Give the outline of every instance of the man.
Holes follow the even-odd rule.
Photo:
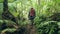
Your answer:
[[[35,16],[36,16],[35,13],[35,12],[34,8],[31,8],[31,9],[28,16],[29,20],[31,20],[32,24],[30,25],[33,25]]]

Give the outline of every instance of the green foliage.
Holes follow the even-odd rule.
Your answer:
[[[60,29],[60,21],[59,22],[57,21],[51,20],[55,17],[53,16],[55,12],[56,13],[59,15],[55,15],[56,18],[60,20],[60,15],[60,14],[57,13],[60,13],[60,0],[39,0],[41,1],[37,0],[8,0],[9,4],[8,2],[9,10],[13,15],[19,19],[18,22],[20,26],[26,26],[26,25],[31,23],[28,19],[28,14],[30,10],[31,6],[32,7],[35,9],[36,15],[35,20],[34,18],[34,23],[36,28],[37,34],[46,34],[44,33],[51,34],[55,34],[56,31],[59,27]],[[7,26],[10,25],[16,24],[15,23],[9,20],[2,20],[2,19],[1,15],[3,11],[3,3],[2,5],[3,0],[0,0],[0,25],[5,22],[7,23]],[[60,34],[60,30],[59,29],[58,34]],[[54,17],[49,17],[52,16]]]
[[[8,2],[11,2],[9,3],[16,1],[14,0],[8,0]],[[0,4],[1,3],[5,0],[0,0]]]

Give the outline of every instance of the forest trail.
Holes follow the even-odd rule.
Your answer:
[[[36,34],[36,29],[34,25],[33,26],[29,24],[27,26],[27,34]]]

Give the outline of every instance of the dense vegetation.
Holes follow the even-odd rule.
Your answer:
[[[30,32],[31,29],[33,30],[35,30],[33,33],[36,34],[60,34],[60,0],[8,0],[8,9],[11,14],[16,18],[18,19],[15,21],[18,21],[18,25],[15,25],[17,24],[13,21],[9,19],[8,20],[3,18],[2,15],[2,14],[4,10],[2,9],[4,8],[3,1],[5,0],[0,0],[0,33],[5,32],[6,34],[19,34],[17,33],[22,34],[30,34],[28,33],[32,34],[31,30]],[[28,17],[29,12],[32,7],[34,8],[36,13],[36,18],[35,16],[34,22],[33,29],[32,29],[31,27],[30,29],[28,28],[32,26],[30,26],[31,24],[31,22]],[[6,24],[6,28],[4,29],[2,29],[2,26],[3,22],[5,26]],[[9,16],[10,16],[10,15],[9,14]],[[7,32],[8,32],[9,33],[7,33]]]

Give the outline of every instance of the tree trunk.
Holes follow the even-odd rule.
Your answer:
[[[8,11],[8,0],[4,0],[3,5],[3,11],[6,12]]]
[[[8,9],[8,0],[4,0],[3,3],[3,9],[2,18],[6,20],[10,20],[16,23],[17,25],[18,23],[18,18],[11,14]]]
[[[40,5],[40,0],[38,0],[38,5]]]

